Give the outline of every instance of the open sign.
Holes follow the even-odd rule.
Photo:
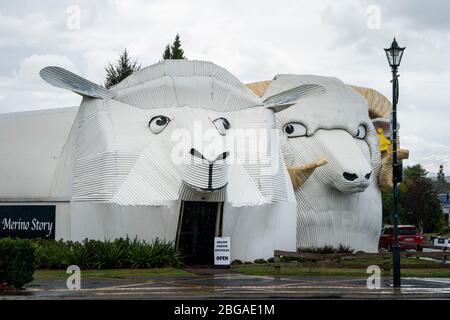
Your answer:
[[[214,244],[214,265],[219,266],[229,266],[230,264],[230,237],[215,237]]]

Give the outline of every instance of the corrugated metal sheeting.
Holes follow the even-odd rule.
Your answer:
[[[262,106],[262,101],[227,71],[209,62],[179,60],[161,62],[134,73],[112,89],[118,95],[113,99],[94,99],[86,97],[80,106],[72,201],[112,202],[122,205],[169,205],[171,201],[179,199],[192,200],[200,198],[205,201],[228,201],[235,206],[242,206],[287,201],[290,183],[286,178],[286,171],[277,136],[271,137],[274,120],[273,111]],[[184,155],[188,161],[177,164],[172,153],[181,142],[173,141],[176,136],[188,138],[185,150],[196,148],[201,153],[212,147],[219,148],[213,158],[205,159],[195,158],[186,151]],[[230,131],[241,132],[243,136],[221,135],[213,123],[217,118],[226,118],[231,124]],[[168,119],[168,124],[157,133],[150,131],[149,120],[162,116]],[[207,141],[195,141],[195,132],[201,132],[200,137],[210,136],[224,143],[223,149]],[[259,144],[251,145],[251,137],[244,136],[250,129],[260,138]],[[224,153],[231,154],[227,159],[212,161],[214,157]],[[243,144],[229,143],[233,138],[245,140]],[[215,192],[198,192],[214,188]],[[256,147],[262,144],[261,151]]]
[[[276,125],[282,136],[280,141],[287,166],[301,166],[324,157],[328,163],[316,169],[306,182],[294,190],[297,202],[297,247],[321,247],[327,245],[336,246],[340,244],[350,246],[353,250],[377,251],[379,234],[381,226],[381,198],[378,182],[380,167],[380,153],[375,130],[369,118],[367,101],[338,79],[305,75],[279,75],[271,82],[263,98],[267,98],[283,91],[307,84],[316,84],[324,87],[327,92],[301,99],[293,106],[276,114]],[[286,125],[291,123],[301,123],[306,129],[306,135],[289,139],[283,131]],[[366,128],[368,134],[362,139],[356,138],[360,124]],[[356,174],[357,178],[353,181],[346,180],[342,174],[345,172]]]
[[[201,61],[167,60],[135,72],[111,89],[117,92],[116,100],[142,108],[169,108],[187,105],[210,110],[225,112],[234,111],[256,106],[262,104],[261,100],[249,90],[236,78],[226,70],[210,62]]]

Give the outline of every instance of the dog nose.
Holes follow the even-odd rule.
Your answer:
[[[357,174],[345,172],[343,174],[344,179],[348,180],[349,181],[353,181],[357,179],[358,178]]]

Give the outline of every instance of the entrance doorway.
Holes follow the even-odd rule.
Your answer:
[[[214,236],[221,236],[222,231],[222,214],[223,202],[187,201],[182,201],[181,205],[176,244],[183,255],[185,263],[191,265],[212,265],[214,257]]]

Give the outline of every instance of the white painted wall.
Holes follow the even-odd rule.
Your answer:
[[[173,201],[170,207],[142,206],[119,206],[114,204],[102,203],[74,202],[70,203],[71,209],[71,240],[80,241],[86,238],[99,240],[123,238],[129,237],[131,239],[137,237],[142,240],[150,241],[156,238],[163,240],[170,241],[175,240],[180,206],[180,201]]]
[[[295,251],[296,247],[296,202],[286,202],[284,203],[267,204],[262,206],[242,207],[236,208],[225,204],[224,208],[223,231],[223,236],[227,236],[231,237],[231,261],[238,259],[244,261],[252,261],[259,258],[267,259],[273,257],[275,250]]]

